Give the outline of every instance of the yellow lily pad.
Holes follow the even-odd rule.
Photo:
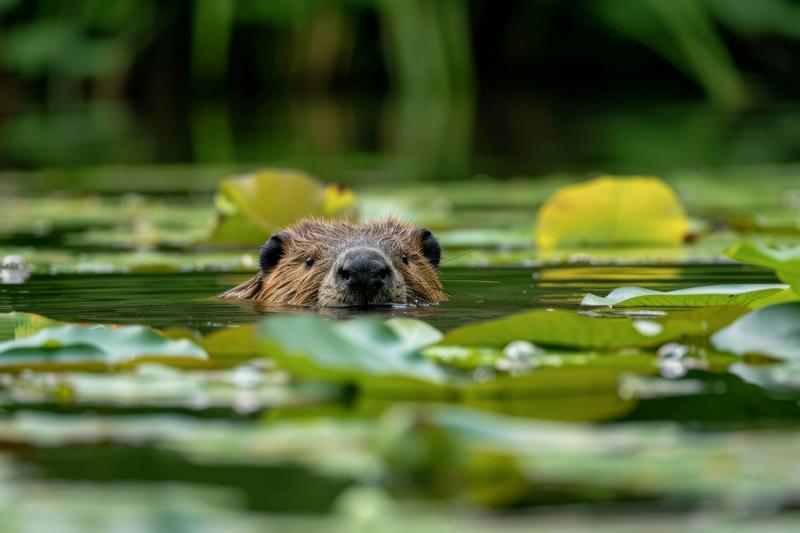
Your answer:
[[[673,190],[659,178],[639,176],[628,177],[603,176],[592,180],[564,187],[556,191],[550,199],[543,204],[538,213],[536,232],[536,244],[543,249],[587,245],[612,247],[616,246],[649,245],[676,246],[682,243],[688,228],[688,220],[685,210]]]
[[[218,214],[209,242],[215,244],[243,245],[260,243],[280,228],[307,216],[352,220],[357,218],[358,210],[355,194],[336,185],[326,185],[305,173],[293,170],[264,169],[245,175],[226,178],[220,182],[215,200]]]

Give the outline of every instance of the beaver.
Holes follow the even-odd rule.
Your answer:
[[[228,299],[251,299],[270,304],[326,307],[401,304],[423,305],[446,301],[447,297],[438,276],[441,251],[439,243],[430,231],[390,217],[361,224],[312,218],[304,219],[272,235],[261,248],[259,263],[260,271],[252,278],[220,295]]]

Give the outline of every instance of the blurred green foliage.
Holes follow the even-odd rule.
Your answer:
[[[326,87],[339,74],[347,74],[355,65],[359,49],[380,47],[390,86],[402,95],[470,93],[477,81],[475,48],[484,44],[474,36],[484,30],[480,13],[488,9],[483,1],[454,0],[443,2],[428,0],[274,0],[269,2],[246,0],[199,0],[189,3],[123,0],[71,2],[67,0],[0,1],[2,67],[9,74],[37,80],[60,89],[71,81],[90,80],[102,91],[120,91],[137,63],[148,60],[147,49],[171,32],[185,43],[193,84],[224,86],[234,67],[244,59],[231,46],[234,40],[250,32],[262,33],[279,53],[270,55],[264,48],[250,50],[257,57],[244,63],[246,69],[253,65],[296,83],[317,89]],[[624,0],[613,2],[583,0],[567,8],[555,2],[541,0],[524,4],[511,3],[503,7],[529,29],[528,39],[537,40],[548,26],[562,23],[560,17],[583,18],[613,39],[622,36],[639,42],[677,67],[685,76],[698,84],[712,101],[724,108],[737,109],[746,104],[750,92],[727,44],[765,36],[791,40],[800,38],[800,6],[789,0],[674,0]],[[590,54],[592,42],[586,41],[582,44]],[[580,40],[581,35],[563,37]]]

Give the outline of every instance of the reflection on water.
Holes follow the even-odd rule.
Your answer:
[[[600,95],[588,102],[563,101],[547,95],[528,93],[521,95],[441,98],[329,98],[293,99],[245,105],[198,101],[170,114],[131,109],[122,103],[94,102],[60,110],[29,106],[0,120],[0,166],[8,168],[181,163],[252,166],[262,164],[302,168],[329,179],[349,182],[381,179],[397,181],[462,179],[480,173],[502,177],[564,172],[660,173],[676,169],[793,162],[800,153],[800,107],[772,102],[767,107],[732,116],[702,102],[634,103]]]
[[[251,302],[235,302],[219,300],[213,297],[251,274],[183,273],[173,274],[76,275],[35,276],[23,285],[0,286],[0,312],[19,311],[38,313],[53,319],[79,322],[146,323],[159,328],[178,325],[205,331],[256,321],[266,312],[310,312],[306,309],[262,308]],[[773,273],[735,265],[693,265],[680,267],[624,266],[525,268],[444,268],[441,274],[451,301],[438,306],[415,308],[381,308],[370,311],[379,316],[403,316],[422,317],[434,326],[444,330],[473,321],[503,316],[516,311],[546,307],[575,308],[586,292],[605,293],[616,287],[633,285],[659,290],[667,290],[719,283],[775,283]],[[365,313],[354,309],[322,310],[323,317],[342,318]]]

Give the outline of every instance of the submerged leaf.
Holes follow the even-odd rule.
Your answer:
[[[281,227],[308,216],[349,219],[356,219],[357,209],[353,192],[334,185],[326,186],[305,173],[289,170],[265,169],[247,175],[227,178],[221,181],[216,199],[218,211],[218,220],[209,241],[216,244],[260,244],[272,233]]]
[[[726,250],[724,254],[733,259],[743,263],[761,266],[775,270],[778,277],[783,281],[790,284],[795,292],[800,295],[800,246],[783,249],[772,248],[764,244],[748,242],[742,242]]]
[[[674,192],[666,183],[654,177],[640,177],[622,178],[611,176],[604,176],[587,182],[566,186],[556,191],[550,199],[540,208],[537,219],[536,242],[542,249],[570,246],[592,245],[599,246],[625,246],[647,244],[678,246],[683,240],[688,228],[688,219],[684,209]]]
[[[376,319],[366,318],[338,323],[326,321],[319,317],[310,315],[268,317],[257,326],[257,336],[264,345],[266,354],[274,359],[284,368],[297,376],[345,381],[359,381],[365,379],[386,379],[409,378],[417,381],[443,383],[446,378],[445,372],[434,363],[424,358],[418,351],[386,324]]]
[[[800,360],[800,302],[793,302],[760,308],[742,317],[712,336],[711,341],[716,349],[733,353],[738,355],[755,354],[786,360]]]
[[[562,310],[539,310],[526,312],[456,328],[447,334],[441,344],[445,345],[486,346],[502,347],[513,341],[523,340],[539,345],[586,349],[612,350],[629,347],[653,347],[683,337],[704,336],[731,322],[745,312],[748,308],[733,306],[720,306],[704,308],[687,312],[674,312],[666,317],[636,318],[625,316],[588,316]]]
[[[45,328],[34,334],[26,337],[0,342],[0,365],[36,362],[67,362],[100,361],[107,363],[120,363],[147,356],[162,356],[197,359],[204,359],[208,356],[204,350],[189,340],[172,340],[144,326],[128,326],[110,327],[102,325],[85,326],[81,325],[60,325]]]
[[[651,307],[692,307],[718,305],[749,305],[755,301],[774,295],[785,290],[789,286],[776,284],[747,284],[743,285],[716,285],[690,288],[664,292],[637,287],[625,287],[614,289],[605,298],[590,293],[585,296],[581,302],[581,306]]]

